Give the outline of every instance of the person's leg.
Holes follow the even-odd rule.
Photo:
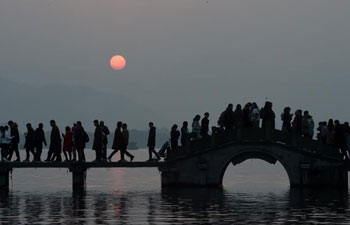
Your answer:
[[[65,159],[65,161],[68,161],[67,152],[65,151],[63,151]]]
[[[72,154],[73,153],[69,152],[68,151],[69,161],[72,161]]]
[[[108,158],[110,161],[114,155],[118,152],[117,148],[116,150],[111,151],[113,152],[108,156]]]
[[[159,161],[160,157],[158,153],[157,153],[154,147],[153,147],[152,151]]]
[[[152,160],[152,147],[149,146],[148,148],[149,158],[148,160],[150,160],[148,161]]]
[[[10,145],[9,152],[7,158],[10,162],[11,161],[13,153],[14,153],[14,146],[12,145]]]
[[[27,147],[26,150],[26,157],[24,161],[29,161],[30,154],[29,156],[29,153],[30,151]]]
[[[14,147],[14,150],[17,158],[16,161],[20,161],[20,158],[19,147],[17,143]]]
[[[128,152],[126,148],[124,148],[123,151],[130,159],[130,161],[132,161],[134,157],[133,155]]]
[[[124,150],[122,147],[120,150],[120,160],[125,160],[124,157]]]
[[[34,162],[35,160],[36,154],[35,153],[35,149],[33,148],[31,150],[30,148],[30,153],[32,153],[33,157]]]
[[[48,154],[47,152],[47,157],[45,161],[52,161],[53,159],[53,153],[52,149],[49,149]]]
[[[37,161],[41,161],[42,147],[43,149],[42,145],[38,145],[36,149],[37,150],[36,155],[36,159]]]

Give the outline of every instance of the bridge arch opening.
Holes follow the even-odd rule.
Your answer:
[[[237,155],[228,160],[227,164],[223,167],[221,176],[222,184],[224,188],[239,190],[250,191],[264,191],[279,190],[284,189],[290,186],[290,177],[288,169],[285,165],[274,157],[269,154],[254,151],[250,151],[243,154]]]

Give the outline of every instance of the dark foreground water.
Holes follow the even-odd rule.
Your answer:
[[[1,224],[248,224],[346,224],[350,224],[350,218],[349,195],[347,191],[335,190],[323,190],[289,189],[287,175],[280,164],[271,165],[259,160],[248,160],[241,165],[229,168],[224,176],[224,189],[160,189],[160,177],[157,169],[130,168],[110,169],[92,169],[88,171],[87,188],[87,193],[71,193],[71,174],[63,169],[15,169],[10,193],[1,193],[0,200],[0,218]],[[134,152],[139,160],[146,159],[145,151]]]

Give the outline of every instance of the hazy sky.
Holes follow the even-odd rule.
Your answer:
[[[257,101],[261,106],[266,98],[274,102],[275,112],[279,114],[284,106],[289,105],[294,109],[300,108],[309,110],[316,120],[334,118],[350,120],[350,109],[348,102],[350,78],[350,0],[163,0],[0,0],[0,77],[10,80],[40,86],[51,85],[84,86],[112,94],[121,94],[151,109],[167,119],[161,126],[168,126],[172,123],[180,123],[183,119],[191,120],[196,113],[212,112],[212,123],[228,103],[244,103],[248,101]],[[127,67],[122,71],[112,71],[109,66],[109,58],[115,54],[122,54],[127,60]],[[149,119],[157,122],[157,118]]]

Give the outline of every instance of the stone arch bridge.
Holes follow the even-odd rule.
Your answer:
[[[234,132],[214,132],[212,136],[205,139],[192,142],[186,148],[171,152],[169,152],[167,162],[159,167],[161,174],[162,186],[202,186],[206,187],[211,186],[217,187],[222,185],[223,176],[227,167],[230,163],[236,165],[248,159],[260,159],[270,163],[274,164],[278,161],[282,164],[288,175],[291,186],[328,187],[347,187],[348,183],[348,168],[340,153],[335,149],[331,147],[314,140],[304,138],[276,130],[260,129],[244,129]]]

